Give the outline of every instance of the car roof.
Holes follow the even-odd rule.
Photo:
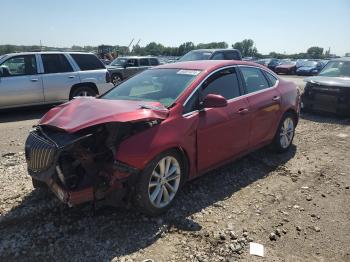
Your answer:
[[[227,48],[226,49],[222,48],[220,49],[195,49],[190,51],[194,51],[205,52],[209,52],[224,51],[238,51],[237,49]]]
[[[119,58],[132,59],[138,59],[147,58],[145,59],[149,58],[153,58],[158,59],[157,57],[151,56],[120,56],[115,59]]]
[[[174,69],[196,70],[207,70],[209,71],[214,70],[217,68],[228,66],[241,65],[247,65],[263,68],[258,64],[246,61],[236,60],[198,60],[194,61],[178,62],[174,63],[161,65],[155,68]]]
[[[39,51],[35,52],[23,52],[11,53],[5,54],[9,56],[26,55],[44,54],[80,54],[95,55],[94,53],[88,52],[82,52],[76,51],[78,52],[72,51]]]
[[[350,61],[350,57],[342,57],[340,58],[332,59],[329,61],[342,61],[346,62]]]

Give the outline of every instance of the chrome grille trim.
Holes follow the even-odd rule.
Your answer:
[[[26,147],[28,148],[27,162],[29,171],[37,173],[45,171],[49,169],[52,165],[55,159],[55,156],[57,151],[57,147],[52,143],[43,138],[39,135],[32,131],[29,136],[26,143]]]

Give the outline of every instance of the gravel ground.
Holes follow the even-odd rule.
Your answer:
[[[89,204],[69,209],[49,193],[33,190],[30,179],[26,172],[23,148],[23,143],[29,128],[46,109],[36,109],[29,112],[25,111],[11,112],[0,117],[1,140],[0,177],[0,261],[142,261],[149,259],[156,261],[340,261],[350,261],[350,158],[350,119],[339,119],[331,116],[303,115],[297,128],[293,148],[287,153],[279,155],[263,149],[225,166],[189,183],[184,187],[172,209],[166,215],[156,218],[149,218],[132,209],[107,207],[99,204],[94,215]],[[252,240],[265,246],[265,258],[249,255],[249,244]]]

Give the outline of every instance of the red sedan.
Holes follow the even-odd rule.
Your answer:
[[[162,213],[170,207],[184,182],[259,148],[270,145],[279,152],[287,151],[291,145],[298,120],[300,99],[297,87],[294,83],[283,80],[267,68],[253,63],[238,61],[196,61],[163,65],[143,72],[131,78],[100,97],[80,97],[52,109],[43,117],[27,139],[25,150],[29,174],[32,175],[34,187],[47,186],[56,194],[59,199],[71,206],[85,202],[105,199],[114,202],[132,200],[145,214],[154,215]]]

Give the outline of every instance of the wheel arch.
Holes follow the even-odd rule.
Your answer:
[[[90,87],[96,92],[97,96],[99,93],[98,89],[95,83],[91,82],[81,82],[83,83],[78,83],[72,86],[70,90],[69,97],[70,100],[72,97],[73,92],[78,88],[81,87]]]
[[[294,118],[296,122],[295,124],[297,125],[299,120],[299,116],[295,109],[291,108],[289,108],[289,110],[288,108],[284,114],[283,114],[281,119],[282,119],[284,115],[289,114],[293,115]]]

